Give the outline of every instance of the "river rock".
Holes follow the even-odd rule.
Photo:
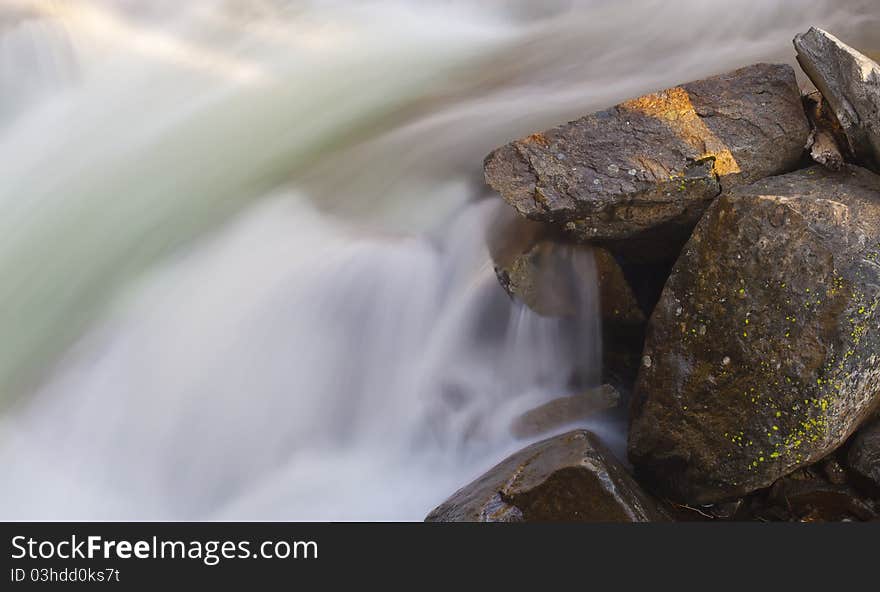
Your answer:
[[[607,250],[589,245],[572,243],[558,234],[552,226],[512,216],[505,212],[493,227],[489,242],[489,248],[500,284],[511,296],[517,298],[538,314],[549,317],[574,317],[585,312],[584,308],[596,303],[583,301],[593,296],[593,287],[598,286],[599,311],[604,322],[615,324],[641,324],[646,320],[620,266]]]
[[[701,220],[675,266],[651,319],[633,401],[629,454],[639,473],[673,498],[690,503],[709,503],[731,499],[768,485],[797,468],[815,462],[839,446],[877,406],[880,394],[880,225],[880,176],[852,165],[837,173],[816,166],[735,189],[719,198]]]
[[[880,417],[861,429],[852,441],[847,457],[847,464],[854,472],[869,483],[875,491],[880,491]]]
[[[560,397],[528,411],[519,416],[513,423],[511,427],[512,434],[519,438],[530,438],[571,423],[588,418],[600,412],[617,407],[620,401],[620,395],[614,387],[606,384],[572,396]]]
[[[552,225],[528,220],[518,216],[506,206],[490,231],[489,248],[499,281],[510,296],[517,299],[542,316],[563,319],[580,319],[588,325],[598,311],[601,319],[602,338],[603,380],[613,382],[616,386],[630,388],[634,380],[642,347],[646,317],[626,275],[610,251],[596,246],[575,243],[560,234]],[[636,278],[647,275],[640,270]]]
[[[802,156],[809,131],[793,69],[784,65],[759,64],[635,99],[555,128],[517,140],[492,152],[484,162],[486,182],[525,217],[560,225],[580,240],[610,240],[650,238],[648,251],[660,249],[673,237],[685,239],[708,205],[724,188],[794,169]]]
[[[798,62],[831,106],[848,139],[851,152],[867,166],[880,171],[880,64],[821,29],[811,28],[808,32],[797,36],[794,40]]]
[[[569,522],[634,522],[663,521],[665,516],[655,503],[637,484],[593,433],[583,430],[577,430],[535,443],[512,455],[473,482],[461,489],[429,514],[426,520],[430,522],[530,522],[564,521]]]
[[[498,264],[495,268],[500,283],[511,296],[518,299],[539,315],[547,317],[575,317],[586,313],[586,309],[594,305],[594,266],[592,248],[581,245],[572,245],[551,240],[542,240],[534,245],[526,252],[512,259],[508,265]]]
[[[581,313],[581,308],[594,304],[583,300],[592,296],[592,287],[595,282],[598,288],[599,312],[604,321],[612,323],[639,324],[646,320],[620,267],[607,250],[591,246],[562,243],[552,240],[543,240],[534,245],[526,252],[515,258],[506,267],[496,266],[496,273],[508,293],[519,299],[540,315],[551,317],[573,317]]]

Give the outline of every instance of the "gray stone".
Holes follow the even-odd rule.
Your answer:
[[[797,51],[797,59],[804,70],[831,106],[848,139],[850,151],[865,165],[880,172],[880,64],[821,29],[811,28],[808,32],[795,37],[794,44]]]
[[[662,244],[671,236],[687,236],[708,205],[724,188],[794,169],[801,158],[809,131],[793,70],[785,65],[760,64],[638,98],[558,127],[513,142],[494,151],[484,161],[485,180],[525,217],[559,225],[581,240],[605,239],[611,240],[650,236],[654,244]]]

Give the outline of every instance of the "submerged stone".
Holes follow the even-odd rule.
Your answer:
[[[600,412],[617,407],[620,401],[620,396],[616,389],[609,385],[603,385],[572,396],[560,397],[522,414],[514,422],[511,428],[513,435],[519,438],[527,438],[536,436],[558,427],[588,418]]]

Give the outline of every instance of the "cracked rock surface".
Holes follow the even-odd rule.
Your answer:
[[[784,65],[759,64],[638,98],[569,123],[507,144],[491,153],[484,162],[485,180],[526,218],[564,225],[567,232],[582,240],[597,239],[615,240],[656,233],[686,236],[714,198],[726,188],[794,169],[801,157],[810,131],[792,68]]]

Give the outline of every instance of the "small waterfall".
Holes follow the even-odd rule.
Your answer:
[[[817,23],[864,47],[880,47],[871,0],[739,0],[725,5],[733,20],[705,1],[616,3],[603,0],[424,0],[277,0],[180,2],[176,0],[7,0],[0,8],[0,248],[0,519],[419,519],[449,494],[525,443],[512,437],[509,424],[523,411],[598,382],[600,350],[595,274],[589,255],[573,255],[578,313],[565,319],[541,317],[506,295],[495,277],[485,235],[503,206],[486,196],[480,178],[480,160],[492,148],[510,139],[644,92],[758,61],[791,60],[791,35]],[[619,424],[595,421],[587,425],[619,449],[625,435]]]
[[[597,340],[596,328],[540,317],[508,298],[494,276],[483,234],[501,204],[489,199],[465,207],[433,238],[359,236],[317,213],[305,201],[278,196],[141,284],[116,314],[66,357],[55,377],[34,396],[25,412],[5,424],[6,443],[0,457],[9,479],[0,496],[4,516],[111,518],[415,518],[446,492],[516,447],[509,425],[519,413],[556,397],[573,393],[572,377],[584,360],[595,371],[598,343],[566,343],[565,333]],[[37,469],[64,488],[34,488]]]

